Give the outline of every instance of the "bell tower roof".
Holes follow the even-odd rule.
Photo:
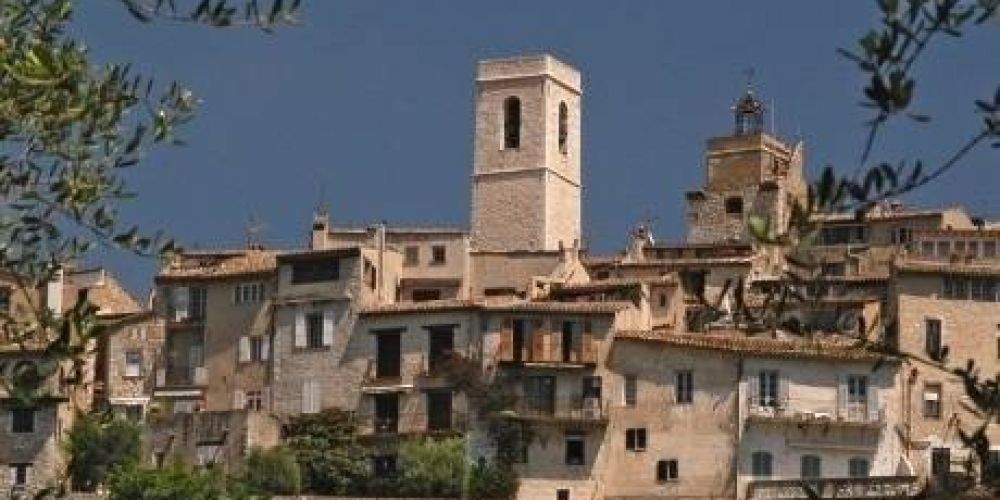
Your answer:
[[[747,79],[746,90],[742,98],[739,99],[733,107],[735,126],[734,135],[740,136],[747,135],[755,135],[763,132],[763,128],[765,109],[762,103],[754,96],[752,80],[754,74],[752,68],[746,71]]]

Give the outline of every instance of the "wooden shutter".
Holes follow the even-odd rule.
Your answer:
[[[323,309],[322,336],[322,346],[329,346],[333,344],[334,328],[334,318],[335,312],[332,306],[329,306]]]
[[[789,381],[786,373],[782,372],[778,372],[778,407],[788,409],[790,405],[789,396]]]
[[[750,375],[748,378],[748,392],[750,396],[750,406],[756,406],[759,404],[760,396],[760,373],[750,373]]]
[[[250,338],[247,336],[241,336],[238,341],[238,362],[243,363],[249,362],[251,357],[250,348]]]
[[[305,317],[305,312],[303,306],[296,306],[294,313],[294,346],[297,348],[305,348],[307,344],[307,337]]]
[[[542,328],[543,321],[537,319],[529,322],[531,326],[530,335],[531,352],[530,361],[546,361],[545,343],[545,333]]]

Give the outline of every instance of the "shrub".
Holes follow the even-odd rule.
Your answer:
[[[76,491],[93,491],[106,481],[107,477],[114,468],[130,464],[139,460],[141,447],[141,431],[138,425],[106,413],[93,413],[89,414],[79,414],[70,431],[65,445],[69,456],[68,470],[72,487]]]
[[[267,450],[257,449],[252,449],[245,460],[243,476],[243,482],[254,489],[272,494],[287,495],[296,495],[300,493],[302,484],[301,471],[294,451],[283,447],[276,447]]]
[[[467,487],[468,497],[485,500],[507,500],[512,498],[516,495],[518,483],[514,471],[508,466],[488,462],[483,458],[471,467]]]

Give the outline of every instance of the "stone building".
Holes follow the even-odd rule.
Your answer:
[[[849,214],[823,215],[817,255],[826,294],[788,311],[788,318],[815,326],[805,338],[781,329],[760,331],[737,316],[734,283],[742,282],[755,298],[785,282],[783,255],[754,242],[745,225],[752,214],[782,224],[805,193],[804,148],[763,131],[764,107],[750,91],[736,103],[733,134],[709,139],[705,155],[706,182],[687,196],[687,241],[657,244],[648,228],[636,227],[620,255],[589,255],[582,240],[581,74],[550,55],[485,60],[477,66],[470,228],[341,225],[323,211],[312,219],[306,248],[225,250],[187,253],[160,270],[153,309],[115,318],[115,332],[100,349],[101,397],[125,415],[144,414],[153,431],[149,439],[154,463],[173,457],[233,467],[248,447],[277,443],[280,421],[332,407],[351,412],[361,438],[372,445],[371,468],[378,475],[398,474],[397,445],[405,438],[465,435],[469,461],[512,455],[520,479],[519,499],[785,498],[804,495],[803,478],[828,497],[837,492],[872,498],[912,492],[919,476],[950,477],[966,454],[955,436],[976,416],[940,360],[926,359],[927,347],[996,371],[997,356],[982,345],[1000,345],[995,290],[1000,232],[981,228],[962,209],[918,210],[887,202],[861,221]],[[472,366],[476,381],[511,397],[504,407],[488,410],[451,371],[456,363]],[[511,423],[519,437],[498,443],[490,422]],[[898,357],[872,348],[898,348]]]

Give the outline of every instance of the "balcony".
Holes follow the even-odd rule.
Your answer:
[[[869,428],[881,428],[885,422],[885,407],[872,407],[866,402],[847,402],[841,403],[827,399],[786,398],[779,399],[748,398],[747,422],[829,425],[836,425]]]
[[[201,388],[208,385],[208,375],[207,368],[203,367],[172,366],[170,367],[158,367],[155,371],[155,386],[158,391],[165,389],[180,389]]]
[[[558,424],[562,423],[574,425],[588,424],[595,425],[606,425],[609,417],[609,402],[603,401],[599,398],[573,396],[565,398],[521,397],[512,409],[502,412],[503,416],[515,419]]]
[[[559,343],[550,341],[554,337],[550,335],[541,335],[535,342],[526,344],[516,349],[514,343],[508,339],[501,341],[498,347],[497,356],[497,361],[502,364],[514,364],[522,366],[564,368],[573,368],[592,367],[597,364],[599,341],[585,339],[570,348],[565,349]]]
[[[378,416],[371,412],[360,412],[355,414],[355,419],[358,435],[371,438],[387,438],[418,435],[450,435],[464,432],[468,426],[468,415],[465,411],[453,410],[449,412],[404,412],[397,417],[389,416]]]
[[[875,499],[898,498],[913,498],[921,489],[921,484],[915,476],[884,476],[886,477],[842,478],[761,480],[752,481],[748,484],[747,499],[797,499],[805,500],[813,498]],[[815,495],[810,495],[805,486],[806,484]]]
[[[372,394],[391,392],[401,392],[409,390],[413,388],[413,382],[404,383],[402,375],[402,368],[399,364],[388,370],[384,369],[380,370],[375,359],[369,359],[361,379],[360,384],[362,392]]]

